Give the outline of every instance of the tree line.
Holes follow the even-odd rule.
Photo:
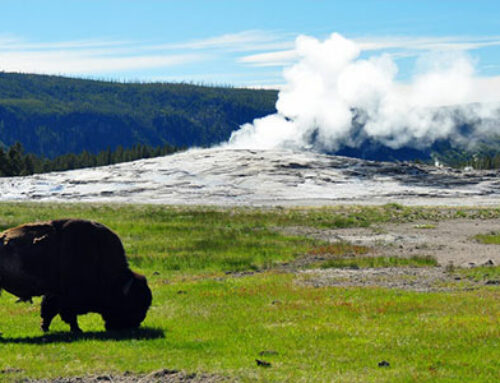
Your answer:
[[[0,147],[0,177],[22,176],[55,171],[62,171],[115,164],[116,163],[132,161],[139,159],[158,157],[173,153],[182,149],[168,144],[155,147],[142,144],[137,144],[129,148],[124,148],[120,145],[114,150],[108,148],[95,154],[85,150],[78,154],[71,153],[58,156],[52,159],[42,156],[38,156],[32,153],[25,153],[22,143],[16,142],[15,144],[6,149]]]
[[[478,170],[487,170],[500,169],[500,153],[494,154],[477,154],[469,156],[467,159],[459,161],[453,161],[446,164],[446,165],[457,168],[470,168]]]
[[[440,148],[432,154],[433,161],[448,166],[461,169],[468,168],[479,170],[487,170],[500,169],[500,136],[492,135],[485,139],[471,144],[471,147],[467,148],[447,147],[449,148]]]

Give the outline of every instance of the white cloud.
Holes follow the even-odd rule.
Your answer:
[[[438,37],[418,37],[396,36],[384,36],[382,37],[364,37],[352,39],[362,51],[390,51],[390,55],[395,58],[414,57],[422,54],[423,51],[437,51],[441,52],[454,51],[467,51],[495,46],[500,46],[500,36],[496,36],[462,37],[458,36]],[[266,52],[249,55],[240,58],[239,62],[257,67],[272,66],[284,66],[293,64],[300,57],[295,49],[279,49]]]
[[[251,55],[246,56],[239,59],[239,62],[256,66],[283,66],[288,65],[294,62],[299,57],[296,50],[283,50],[281,51],[269,52]]]
[[[112,39],[93,39],[41,42],[31,41],[11,35],[0,35],[0,70],[4,71],[78,75],[91,75],[145,69],[178,66],[189,63],[200,62],[216,59],[225,60],[229,63],[237,60],[238,52],[258,52],[263,50],[284,49],[293,47],[293,40],[284,35],[276,33],[254,30],[230,34],[226,34],[203,39],[192,40],[178,43],[154,44],[136,41],[128,41]],[[210,81],[211,77],[209,73],[205,73],[205,80]]]
[[[9,72],[22,72],[50,74],[68,74],[72,75],[87,74],[99,74],[138,69],[151,68],[166,67],[185,64],[191,62],[200,61],[204,58],[200,55],[195,54],[173,55],[154,55],[132,56],[101,56],[94,51],[75,51],[61,50],[48,52],[36,51],[34,52],[30,51],[6,52],[0,53],[0,69]]]
[[[91,75],[131,70],[177,66],[189,63],[206,60],[209,54],[197,52],[166,52],[158,50],[145,52],[141,50],[141,44],[131,41],[104,39],[75,40],[50,42],[34,42],[10,36],[0,36],[0,70],[11,72],[24,72],[50,74]]]
[[[0,36],[0,50],[3,51],[10,50],[14,51],[27,50],[45,50],[68,49],[113,48],[133,45],[135,43],[131,41],[99,39],[75,40],[52,42],[30,42],[20,38],[4,36]]]
[[[253,30],[231,34],[227,34],[203,39],[198,39],[185,42],[150,46],[144,49],[159,49],[172,50],[176,49],[205,50],[205,49],[226,50],[236,52],[243,52],[276,49],[285,49],[292,48],[294,44],[293,40],[290,36],[266,31]]]
[[[294,64],[300,58],[295,46],[295,35],[273,31],[249,30],[200,39],[196,39],[172,43],[156,44],[151,42],[122,40],[111,38],[56,41],[31,41],[12,35],[0,35],[0,70],[4,71],[78,75],[97,75],[101,74],[122,75],[128,71],[144,70],[144,79],[149,77],[147,69],[170,68],[176,66],[181,69],[184,64],[201,63],[198,73],[193,65],[184,78],[189,81],[194,78],[199,78],[206,82],[228,83],[232,81],[234,75],[248,75],[246,79],[238,78],[237,84],[260,85],[277,84],[284,80],[278,73],[273,79],[262,68],[275,68],[276,74],[281,68]],[[468,37],[387,37],[361,37],[353,39],[362,51],[387,52],[395,59],[418,56],[427,51],[464,51],[500,45],[500,36]],[[220,70],[225,76],[207,71],[203,64],[211,60],[218,60]],[[176,80],[183,80],[182,73],[176,75]],[[253,68],[250,76],[249,67]],[[172,75],[170,71],[164,75]]]
[[[492,46],[500,46],[500,36],[481,36],[477,37],[463,36],[429,37],[413,37],[397,36],[393,37],[388,36],[384,37],[373,37],[357,38],[353,39],[363,51],[375,51],[391,49],[401,49],[407,51],[411,50],[438,51],[467,51]]]

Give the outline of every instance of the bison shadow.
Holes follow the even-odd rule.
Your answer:
[[[86,340],[98,340],[103,341],[112,340],[116,341],[129,340],[151,340],[165,337],[164,331],[160,329],[146,327],[132,330],[114,331],[93,331],[81,333],[63,332],[55,332],[38,336],[13,338],[0,336],[0,344],[38,344],[61,343],[69,343]]]

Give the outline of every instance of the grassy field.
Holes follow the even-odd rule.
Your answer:
[[[43,335],[39,329],[39,297],[34,305],[15,303],[16,297],[3,293],[0,306],[0,382],[14,382],[26,377],[49,377],[83,375],[90,373],[147,372],[161,368],[218,374],[242,381],[345,382],[457,382],[495,382],[500,375],[500,292],[498,286],[485,285],[472,290],[426,293],[379,288],[310,287],[295,283],[294,275],[277,267],[300,257],[329,253],[337,259],[359,260],[357,267],[396,265],[399,260],[365,261],[366,248],[343,243],[335,247],[320,241],[283,234],[276,228],[290,226],[309,226],[323,228],[368,226],[383,222],[408,222],[426,220],[431,224],[445,218],[495,218],[500,216],[500,210],[404,208],[398,205],[318,209],[230,209],[183,207],[96,205],[0,204],[0,229],[25,222],[66,217],[78,217],[98,220],[116,231],[123,240],[132,268],[147,275],[154,296],[153,305],[141,330],[123,333],[105,333],[101,318],[94,314],[81,316],[78,321],[85,332],[83,336],[68,335],[66,325],[56,317],[50,335]],[[498,267],[454,271],[464,278],[499,277]],[[411,266],[434,267],[432,260],[417,259]],[[256,366],[256,358],[272,363],[270,367]],[[378,367],[380,361],[389,361],[389,367]],[[321,267],[346,267],[327,263]]]

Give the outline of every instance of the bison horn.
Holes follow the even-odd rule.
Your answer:
[[[134,281],[134,278],[130,278],[130,280],[125,284],[123,288],[123,292],[125,296],[128,295],[129,292]]]

